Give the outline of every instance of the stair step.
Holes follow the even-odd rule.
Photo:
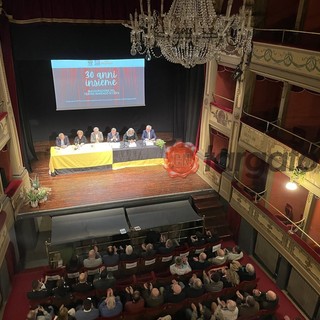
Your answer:
[[[230,230],[229,226],[223,226],[219,227],[215,226],[215,230],[218,234],[220,238],[232,237],[233,236],[233,232]]]
[[[218,208],[219,209],[213,209],[209,210],[211,209],[206,210],[206,212],[203,212],[203,216],[204,215],[207,217],[226,217],[227,215],[226,211]]]
[[[194,204],[195,207],[197,212],[199,212],[210,209],[217,208],[222,208],[223,206],[223,204],[215,199],[210,199],[205,202],[195,203]]]
[[[192,199],[194,203],[199,202],[205,201],[209,199],[219,199],[219,195],[215,193],[208,193],[206,194],[193,195],[192,198]]]

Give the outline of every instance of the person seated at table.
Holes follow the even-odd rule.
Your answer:
[[[93,131],[90,136],[90,142],[92,143],[96,143],[103,142],[104,138],[102,133],[99,129],[98,127],[94,127]]]
[[[74,142],[75,146],[77,144],[83,144],[87,143],[87,140],[82,130],[78,130],[77,132],[77,136],[74,138]]]
[[[138,139],[138,137],[134,129],[133,128],[129,128],[125,134],[124,133],[123,140],[125,142],[131,142],[129,143],[136,142]]]
[[[64,148],[70,145],[69,139],[68,136],[64,135],[64,133],[59,133],[58,137],[56,139],[56,146],[63,148]]]
[[[107,135],[107,141],[110,142],[119,142],[120,140],[119,132],[117,132],[116,128],[112,128],[110,132]]]
[[[154,130],[151,125],[147,125],[145,130],[143,130],[142,136],[142,140],[151,140],[153,141],[157,139],[155,138],[157,138]]]

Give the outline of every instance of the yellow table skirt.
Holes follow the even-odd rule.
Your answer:
[[[101,166],[111,165],[113,161],[113,154],[112,150],[96,152],[77,153],[76,150],[74,154],[67,154],[59,155],[55,149],[51,149],[51,155],[49,165],[50,172],[53,173],[55,170],[64,169],[89,168]]]
[[[112,169],[115,170],[130,167],[152,166],[157,165],[163,165],[164,163],[164,159],[162,158],[158,158],[154,159],[136,160],[134,161],[120,162],[112,164]]]

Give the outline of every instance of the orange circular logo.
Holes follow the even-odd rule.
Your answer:
[[[196,172],[199,166],[198,162],[198,158],[196,155],[196,150],[195,146],[191,143],[178,142],[171,147],[167,148],[164,166],[167,171],[171,177],[181,177],[185,178],[188,175]]]

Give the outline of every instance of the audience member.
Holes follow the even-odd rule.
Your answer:
[[[139,255],[134,252],[134,247],[133,249],[132,245],[127,245],[125,249],[125,252],[120,254],[120,260],[131,261],[137,259],[138,259]]]
[[[144,299],[142,298],[139,290],[133,290],[133,288],[131,286],[126,288],[127,298],[127,302],[125,303],[124,310],[131,313],[136,313],[142,311],[144,308]]]
[[[117,252],[117,248],[115,246],[111,246],[111,245],[107,247],[107,250],[105,255],[103,255],[103,264],[106,266],[112,266],[118,264],[119,260],[119,256]]]
[[[239,316],[247,316],[245,317],[253,316],[258,312],[260,308],[258,303],[253,296],[249,295],[245,297],[238,291],[237,290],[236,294],[238,298],[238,304],[239,312]]]
[[[52,312],[48,312],[43,306],[39,306],[38,308],[31,310],[27,313],[26,320],[51,320],[53,316],[53,309],[50,305],[50,311]]]
[[[203,285],[202,280],[199,278],[198,278],[196,274],[193,274],[191,278],[189,280],[189,285],[186,289],[186,296],[189,298],[199,297],[205,293],[205,289]]]
[[[195,232],[197,233],[191,235],[188,239],[188,245],[191,246],[197,246],[202,245],[206,243],[206,238],[205,234],[203,234],[199,231]]]
[[[198,257],[193,257],[190,261],[189,263],[192,270],[203,270],[209,267],[211,264],[207,259],[207,257],[206,253],[202,252],[201,252]]]
[[[78,272],[82,269],[83,265],[81,261],[80,263],[79,257],[74,253],[73,253],[69,261],[66,265],[66,278],[65,280],[68,285],[72,285],[72,284],[76,283],[80,273]]]
[[[94,127],[93,131],[90,136],[90,142],[92,143],[96,143],[103,142],[104,138],[102,132],[101,133],[98,127]]]
[[[107,141],[110,142],[119,142],[120,140],[119,132],[117,132],[116,128],[112,128],[110,132],[107,135]]]
[[[57,280],[57,285],[56,287],[52,289],[52,295],[56,297],[63,298],[69,295],[70,295],[70,290],[71,290],[69,286],[65,284],[63,278],[59,278],[61,279]]]
[[[88,283],[87,280],[87,274],[85,273],[80,273],[79,278],[79,282],[73,285],[72,287],[73,291],[78,292],[87,292],[92,290],[93,288],[93,287],[92,283]]]
[[[187,257],[182,257],[179,256],[175,257],[175,263],[170,266],[170,271],[172,275],[178,274],[176,275],[183,275],[188,273],[192,271],[192,270],[188,262]]]
[[[153,244],[154,246],[160,243],[160,240],[161,236],[160,232],[159,232],[155,230],[149,230],[146,235],[144,242],[145,245],[149,243]]]
[[[164,244],[164,246],[162,242],[158,248],[158,253],[161,254],[168,254],[173,252],[174,250],[174,245],[172,240],[171,239],[167,239]]]
[[[210,258],[207,260],[211,263],[216,266],[223,265],[227,260],[227,255],[226,255],[224,250],[222,249],[218,249],[216,255],[217,253],[216,257]]]
[[[205,310],[207,308],[200,303],[198,304],[199,308],[199,311],[197,308],[195,304],[193,303],[191,303],[191,308],[187,308],[186,311],[186,319],[189,320],[199,320],[206,319],[209,317],[205,317]]]
[[[231,262],[229,267],[230,268],[224,267],[221,269],[222,275],[221,279],[224,284],[224,287],[232,287],[236,286],[240,283],[240,279],[238,274],[237,271],[239,267],[239,263],[235,263],[238,261],[234,261],[232,262]]]
[[[107,292],[107,296],[105,300],[102,301],[99,305],[100,316],[103,317],[110,317],[118,315],[122,312],[123,307],[119,297],[115,297],[113,293],[113,291],[110,287]]]
[[[138,137],[134,129],[133,128],[129,128],[125,134],[124,133],[123,140],[125,142],[134,142],[138,140]]]
[[[75,316],[76,320],[94,320],[98,318],[99,316],[99,310],[95,308],[94,307],[91,298],[86,298],[83,302],[83,303],[82,307],[75,312]]]
[[[141,253],[141,257],[145,259],[152,259],[156,254],[156,250],[154,250],[154,247],[152,243],[147,243],[149,244],[142,244],[142,249],[145,250]]]
[[[218,292],[222,290],[223,288],[223,283],[221,280],[221,273],[219,272],[217,272],[212,269],[207,273],[209,273],[208,276],[204,270],[203,273],[204,286],[207,292]]]
[[[103,291],[103,290],[107,291],[108,288],[114,288],[116,283],[116,280],[111,271],[109,273],[105,267],[102,267],[101,271],[93,281],[93,284],[94,288]]]
[[[64,133],[59,133],[58,137],[56,139],[56,146],[59,147],[64,148],[70,145],[69,139],[68,136],[64,135]]]
[[[82,265],[79,258],[76,254],[77,253],[73,253],[69,261],[66,266],[66,272],[69,273],[69,272],[71,273],[78,272],[82,267]]]
[[[100,267],[98,266],[102,265],[102,260],[100,255],[98,251],[98,249],[95,245],[94,249],[90,250],[88,254],[88,258],[84,259],[83,264],[84,267],[87,268],[91,268]]]
[[[145,283],[144,286],[144,291],[143,289],[142,295],[146,303],[146,306],[151,307],[156,307],[161,306],[164,302],[164,288],[162,287],[158,288],[154,288],[152,284],[150,283]]]
[[[243,258],[243,253],[239,246],[235,246],[231,248],[225,248],[225,253],[227,257],[227,260],[231,261],[235,260],[239,260],[239,259]]]
[[[279,299],[275,292],[270,290],[266,292],[261,292],[260,290],[256,289],[253,290],[253,295],[255,299],[259,304],[260,305],[260,309],[273,309],[278,305]]]
[[[218,233],[213,230],[206,229],[205,232],[205,238],[207,243],[215,243],[219,242],[220,238]]]
[[[245,281],[249,281],[254,280],[256,279],[256,275],[255,270],[253,265],[249,263],[248,262],[245,266],[241,266],[238,271],[237,270],[240,280],[240,282]]]
[[[227,300],[226,302],[218,298],[217,300],[218,304],[217,305],[214,301],[211,306],[211,307],[213,314],[215,318],[213,319],[215,319],[236,320],[238,316],[239,312],[236,302],[232,300]]]
[[[31,286],[32,284],[32,291],[28,292],[27,293],[27,298],[31,300],[40,299],[45,298],[50,296],[50,292],[47,290],[45,285],[44,282],[37,280],[33,280]]]
[[[74,138],[74,142],[75,146],[77,144],[79,145],[87,143],[87,139],[84,135],[84,134],[82,130],[78,130],[77,132],[77,136]]]
[[[183,283],[181,282],[177,282],[176,280],[172,280],[172,284],[166,288],[165,292],[164,293],[165,301],[168,303],[178,303],[182,301],[186,298],[186,293],[184,289],[185,287]]]
[[[153,142],[157,138],[154,130],[151,125],[147,125],[145,129],[142,134],[141,139],[144,140],[153,140]]]
[[[74,314],[75,316],[75,309],[73,308],[69,309],[69,310],[63,305],[62,304],[58,312],[58,313],[54,318],[53,320],[73,320],[75,319]]]

